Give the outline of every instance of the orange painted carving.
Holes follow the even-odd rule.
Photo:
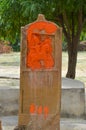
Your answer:
[[[54,34],[57,29],[57,26],[49,22],[37,22],[32,24],[31,24],[28,29],[27,32],[27,44],[28,42],[27,47],[28,47],[27,51],[28,49],[27,54],[27,67],[28,67],[34,70],[35,69],[48,68],[48,69],[53,67],[54,65],[54,60],[52,54],[52,44],[51,46],[52,40],[50,36],[53,32]]]

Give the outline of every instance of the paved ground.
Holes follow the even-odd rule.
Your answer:
[[[61,125],[61,130],[86,130],[86,120],[76,119],[72,119],[62,118],[61,120],[60,127]],[[18,122],[18,117],[16,116],[9,116],[11,117],[8,116],[6,117],[1,117],[2,122],[2,126],[3,130],[13,130],[17,124]]]
[[[7,116],[5,117],[1,117],[2,123],[2,127],[3,129],[1,130],[13,130],[13,128],[17,125],[18,119],[18,117],[16,116]]]

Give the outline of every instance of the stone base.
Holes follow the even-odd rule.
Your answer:
[[[85,111],[85,87],[84,83],[77,80],[74,80],[66,78],[62,78],[62,91],[61,108],[61,116],[64,117],[81,117],[81,118],[86,114]],[[3,116],[6,115],[16,115],[18,114],[18,110],[19,106],[18,108],[19,91],[19,87],[16,87],[16,89],[14,85],[14,88],[9,87],[5,88],[3,87],[1,88],[0,86],[0,116],[3,115]]]
[[[61,130],[86,130],[86,120],[80,119],[75,119],[69,118],[71,119],[67,118],[61,118],[60,129]],[[15,127],[18,123],[18,116],[12,116],[8,117],[10,116],[4,116],[6,117],[1,117],[2,123],[2,129],[5,130],[14,130]]]
[[[18,106],[19,102],[18,104],[19,94],[19,87],[15,88],[17,87],[15,85],[14,88],[10,86],[8,87],[0,87],[0,116],[4,116],[17,115],[18,114],[18,110],[19,108]]]
[[[75,119],[69,118],[71,119],[67,118],[62,118],[60,124],[60,130],[86,130],[86,120],[79,119]],[[32,130],[27,128],[26,128],[22,126],[23,127],[15,127],[18,128],[13,130]],[[6,128],[6,130],[7,130],[7,129]],[[10,130],[11,130],[11,129],[10,128]],[[37,128],[37,130],[38,130],[38,129]],[[45,129],[44,128],[44,130],[45,130]],[[52,128],[52,130],[53,130],[53,129]]]
[[[62,91],[61,106],[61,117],[79,117],[77,118],[84,117],[85,115],[85,87],[84,83],[77,80],[70,79],[66,78],[63,78],[62,81]]]
[[[22,125],[23,126],[17,126],[13,129],[16,130],[26,130],[26,126]]]
[[[20,121],[19,124],[20,122],[19,126],[14,129],[15,130],[60,130],[59,126],[60,128],[60,119],[59,114],[55,114],[51,115],[51,114],[46,117],[48,118],[44,118],[44,116],[42,115],[38,115],[34,114],[36,115],[31,115],[31,116],[29,121],[26,125],[27,119],[26,118],[28,118],[24,115],[25,118],[24,118],[23,117],[24,121],[22,120],[23,122]],[[21,120],[23,116],[23,115],[19,117],[21,117]],[[24,122],[25,120],[26,122]],[[23,123],[23,127],[22,125]]]

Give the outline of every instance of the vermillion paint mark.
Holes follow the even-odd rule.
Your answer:
[[[31,24],[27,31],[27,40],[28,44],[27,45],[28,49],[27,56],[27,67],[31,68],[32,69],[48,68],[52,68],[54,65],[54,60],[52,54],[52,44],[51,46],[52,41],[49,35],[50,35],[56,31],[57,30],[57,26],[54,25],[54,24],[47,22],[35,22],[37,23],[33,23],[32,26]]]
[[[30,107],[30,111],[29,109],[30,113],[30,114],[34,114],[34,113],[39,115],[44,114],[44,118],[46,119],[49,113],[49,109],[48,106],[41,107],[43,106],[39,105],[41,106],[36,106],[35,104],[31,104]]]
[[[37,110],[37,112],[39,115],[42,114],[42,106],[39,106]]]
[[[36,109],[34,104],[31,104],[30,107],[30,113],[33,114],[35,113]]]
[[[44,117],[47,118],[49,111],[49,109],[46,105],[44,108]]]

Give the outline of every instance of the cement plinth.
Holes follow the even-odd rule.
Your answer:
[[[84,83],[81,82],[77,80],[67,79],[69,78],[63,78],[62,81],[62,93],[61,108],[61,113],[62,117],[81,117],[85,116],[85,87]]]
[[[65,78],[62,78],[62,93],[61,110],[61,116],[64,117],[80,117],[82,118],[85,114],[85,87],[83,83],[79,81]],[[12,86],[8,87],[0,87],[0,115],[17,115],[18,113],[18,105],[19,91],[19,87],[17,86],[11,87]]]
[[[86,120],[78,119],[71,119],[73,118],[69,119],[70,118],[66,119],[68,118],[61,118],[60,126],[60,130],[86,130]],[[2,126],[3,130],[13,130],[18,122],[18,117],[16,116],[11,116],[9,117],[8,115],[7,117],[3,117],[1,118],[2,122]]]
[[[5,115],[16,115],[18,112],[18,104],[19,92],[19,88],[13,87],[15,88],[9,87],[7,87],[3,88],[5,87],[0,87],[0,116]]]

